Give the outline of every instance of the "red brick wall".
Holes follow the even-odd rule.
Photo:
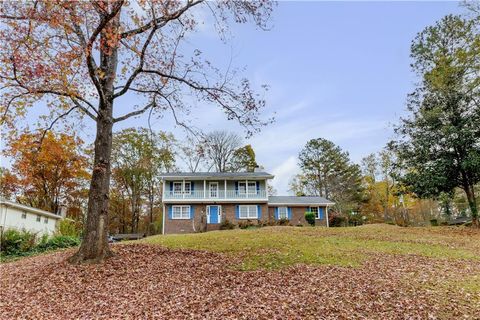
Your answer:
[[[165,227],[165,234],[184,233],[191,233],[205,230],[206,221],[206,205],[213,205],[212,203],[192,204],[185,203],[177,205],[194,205],[194,219],[183,220],[169,219],[168,212],[168,207],[166,208]],[[215,203],[215,205],[220,205],[222,208],[222,222],[226,219],[232,223],[238,225],[238,223],[248,221],[243,219],[236,219],[235,212],[235,204],[221,204]],[[269,221],[273,221],[273,215],[269,216],[268,206],[265,203],[261,204],[262,212],[261,220],[266,222]],[[206,231],[213,230],[218,230],[220,226],[219,224],[208,224],[206,227]],[[258,203],[241,203],[247,205],[258,205]],[[250,220],[252,224],[257,224],[258,220]]]
[[[292,218],[290,222],[291,226],[301,225],[305,226],[308,225],[307,221],[306,221],[304,216],[306,211],[310,208],[308,207],[291,207],[292,213]],[[318,226],[326,226],[326,219],[316,219],[315,221],[315,225]],[[274,218],[274,213],[275,207],[270,205],[269,209],[269,213],[272,218],[273,221]]]

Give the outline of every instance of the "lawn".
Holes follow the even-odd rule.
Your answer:
[[[74,250],[51,253],[2,264],[0,312],[4,318],[30,318],[53,319],[63,318],[106,319],[124,318],[133,319],[408,319],[480,319],[480,232],[465,228],[403,228],[385,225],[371,225],[355,228],[322,228],[272,227],[249,230],[216,231],[201,234],[154,236],[138,241],[114,245],[115,256],[102,265],[69,265],[65,260]]]

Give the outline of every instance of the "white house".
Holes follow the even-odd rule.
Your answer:
[[[56,225],[60,219],[65,218],[61,215],[53,214],[53,213],[17,203],[15,202],[0,199],[0,231],[8,229],[15,229],[20,230],[24,229],[41,234],[51,234],[55,231]]]

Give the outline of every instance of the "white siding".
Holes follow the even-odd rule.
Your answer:
[[[24,229],[41,234],[52,234],[55,230],[56,224],[60,217],[55,217],[43,215],[40,215],[41,217],[40,221],[37,220],[38,213],[32,212],[18,208],[13,207],[2,204],[0,204],[0,225],[4,230],[9,229],[17,229],[19,230]],[[26,214],[25,219],[21,216]]]

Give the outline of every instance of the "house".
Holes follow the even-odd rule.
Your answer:
[[[24,229],[30,231],[41,234],[52,234],[55,230],[57,224],[64,216],[35,208],[10,201],[0,199],[0,231],[2,232],[7,229],[15,229],[20,230]]]
[[[328,226],[328,215],[327,208],[335,203],[321,197],[268,196],[268,180],[273,179],[274,175],[264,172],[207,172],[181,173],[169,173],[162,175],[163,188],[162,192],[163,212],[163,234],[186,233],[219,229],[222,222],[227,221],[236,224],[246,223],[257,224],[261,222],[270,223],[284,219],[289,220],[290,225],[307,225],[303,214],[309,210],[316,214],[316,225]]]

